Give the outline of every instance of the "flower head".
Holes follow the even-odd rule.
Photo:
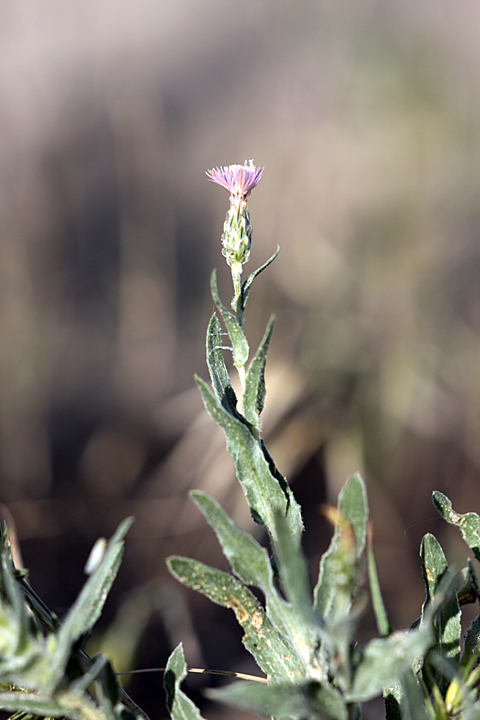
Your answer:
[[[248,164],[246,161],[243,165],[233,165],[217,167],[205,172],[209,180],[222,186],[230,192],[231,200],[244,200],[256,186],[260,181],[264,172],[264,168],[256,168],[251,159]]]

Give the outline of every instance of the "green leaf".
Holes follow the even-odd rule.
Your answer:
[[[477,513],[471,512],[463,515],[455,512],[452,507],[452,504],[448,497],[438,491],[434,491],[432,497],[434,506],[442,517],[449,523],[458,527],[466,544],[471,548],[477,560],[480,562],[480,517]]]
[[[368,514],[368,505],[365,484],[359,473],[355,473],[350,476],[339,495],[338,504],[338,509],[345,519],[352,525],[354,530],[358,557],[360,557],[365,547],[367,530]]]
[[[251,273],[244,282],[242,286],[241,293],[241,309],[242,313],[244,312],[247,302],[251,286],[255,278],[273,262],[276,258],[279,252],[279,248],[278,246],[276,252],[261,266],[256,270]]]
[[[432,720],[432,715],[429,711],[424,693],[414,672],[411,669],[404,673],[400,681],[401,691],[401,697],[400,704],[402,720]],[[396,716],[387,715],[386,720],[396,720]]]
[[[314,624],[315,622],[312,606],[312,594],[308,566],[301,547],[301,540],[298,534],[292,535],[285,520],[284,516],[277,513],[275,517],[277,537],[275,548],[283,592],[295,609],[304,619],[307,623]]]
[[[10,692],[0,693],[0,709],[12,712],[22,712],[43,717],[64,717],[73,720],[112,720],[115,716],[112,708],[105,703],[105,707],[101,707],[94,702],[90,696],[84,693],[71,692],[67,689],[57,693],[54,697],[50,697],[32,692]],[[120,712],[117,717],[121,717]]]
[[[51,668],[51,686],[54,687],[61,679],[73,644],[93,627],[100,616],[109,591],[114,581],[119,568],[123,554],[123,539],[133,522],[133,518],[127,518],[119,526],[109,542],[101,562],[88,579],[74,604],[68,613],[57,634],[57,647],[52,659]]]
[[[35,693],[13,691],[15,692],[4,692],[0,693],[0,709],[12,712],[22,712],[45,717],[61,717],[66,714],[66,710],[59,701],[53,698],[47,698],[40,696]],[[75,718],[79,716],[75,712]]]
[[[274,518],[276,511],[286,514],[291,532],[301,534],[303,527],[300,509],[287,483],[275,467],[261,440],[253,434],[252,430],[243,418],[233,416],[223,408],[204,381],[197,377],[196,381],[202,394],[203,400],[207,410],[214,421],[221,426],[225,433],[228,451],[234,463],[237,477],[241,484],[253,517],[256,522],[265,526],[274,541],[276,532]]]
[[[398,632],[391,634],[388,638],[376,639],[369,642],[361,653],[361,659],[355,670],[352,684],[347,696],[348,701],[360,702],[369,700],[381,694],[383,689],[394,685],[406,672],[410,671],[412,663],[417,656],[424,656],[434,641],[433,630],[430,623],[426,623],[408,632]]]
[[[368,512],[365,484],[357,472],[348,479],[339,496],[338,505],[338,512],[335,516],[335,527],[334,534],[328,549],[321,558],[318,581],[314,591],[314,607],[317,614],[324,619],[337,619],[346,615],[354,598],[359,576],[359,558],[365,546]]]
[[[206,351],[207,363],[214,391],[217,398],[227,411],[234,412],[237,404],[237,399],[226,368],[221,347],[221,339],[220,324],[216,315],[213,314],[207,330]]]
[[[214,270],[211,276],[211,293],[215,304],[224,322],[232,344],[234,363],[237,368],[245,365],[248,359],[249,351],[249,347],[242,328],[236,316],[227,309],[223,304],[219,296],[216,271]]]
[[[308,681],[294,684],[271,684],[267,685],[253,682],[238,682],[217,690],[211,690],[207,692],[208,696],[234,706],[267,717],[273,716],[277,720],[301,719],[306,718],[310,720],[345,720],[349,717],[346,705],[340,693],[333,686],[323,685],[314,681]]]
[[[173,556],[167,559],[168,570],[183,584],[203,594],[214,603],[233,610],[238,621],[244,631],[243,644],[256,660],[260,668],[274,681],[292,680],[300,676],[304,670],[300,659],[294,649],[272,624],[259,602],[250,590],[229,574],[203,564],[195,560]]]
[[[276,628],[290,643],[296,650],[296,654],[302,663],[311,662],[312,648],[315,642],[315,633],[312,629],[313,619],[311,605],[311,597],[306,616],[299,614],[298,609],[287,602],[281,597],[274,584],[271,563],[266,549],[259,545],[251,535],[239,529],[227,514],[215,500],[201,491],[193,491],[192,496],[217,536],[223,551],[229,562],[233,571],[245,584],[257,587],[264,593],[268,618]],[[320,669],[320,673],[323,678],[326,673]]]
[[[166,694],[166,704],[172,720],[203,720],[199,710],[183,691],[180,686],[187,674],[187,666],[185,660],[182,643],[171,654],[167,662],[164,677],[164,686]]]
[[[434,648],[440,656],[440,660],[446,659],[454,665],[445,672],[438,661],[433,660],[433,668],[432,672],[436,685],[441,691],[445,692],[460,661],[462,631],[461,626],[461,614],[453,581],[450,577],[448,566],[443,550],[435,537],[431,534],[426,534],[422,540],[420,552],[422,563],[422,571],[426,589],[426,598],[422,610],[422,621],[425,617],[425,614],[439,591],[445,596],[434,617],[433,624],[436,642]]]
[[[448,594],[436,615],[434,622],[437,638],[437,642],[443,656],[456,661],[459,660],[461,649],[461,614],[453,582],[450,581]],[[426,598],[422,612],[422,618],[426,609],[434,598],[440,585],[445,586],[445,581],[449,575],[448,565],[443,550],[435,537],[431,534],[426,534],[422,540],[420,553],[422,560],[422,571],[426,589]]]
[[[273,590],[273,574],[269,557],[267,552],[250,534],[240,530],[218,503],[206,493],[199,491],[192,491],[191,495],[212,529],[216,534],[224,553],[237,577],[246,584],[258,587],[266,594],[270,594]]]
[[[269,321],[263,338],[255,356],[250,364],[245,381],[245,390],[243,396],[243,414],[247,421],[252,424],[255,428],[259,428],[259,417],[264,407],[266,393],[265,382],[265,368],[269,346],[273,332],[275,320],[273,315]]]
[[[367,557],[369,581],[373,608],[379,633],[383,637],[387,637],[392,632],[392,628],[390,624],[383,600],[374,552],[372,539],[370,536],[367,545]]]

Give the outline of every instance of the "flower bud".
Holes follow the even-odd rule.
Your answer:
[[[242,265],[248,261],[252,242],[252,228],[246,200],[251,191],[259,183],[265,168],[256,168],[252,160],[247,164],[218,167],[206,172],[208,179],[228,190],[230,194],[230,207],[227,213],[222,236],[223,254],[232,270],[233,275],[240,276],[242,271]]]

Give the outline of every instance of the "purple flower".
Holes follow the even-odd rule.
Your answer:
[[[249,163],[245,162],[244,165],[233,165],[217,167],[205,172],[209,180],[220,185],[229,191],[232,200],[238,199],[243,200],[249,195],[251,191],[260,182],[265,168],[256,168],[250,159]]]

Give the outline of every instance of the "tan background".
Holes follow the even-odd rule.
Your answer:
[[[105,627],[121,607],[127,630],[110,641],[117,667],[129,662],[129,641],[142,635],[135,665],[162,665],[174,641],[186,640],[189,662],[242,670],[245,662],[233,620],[190,594],[181,595],[165,575],[164,557],[171,552],[187,553],[225,567],[211,535],[185,495],[192,486],[211,492],[245,528],[252,525],[233,478],[222,437],[204,414],[191,375],[205,375],[204,333],[212,307],[207,288],[211,267],[218,266],[225,301],[230,287],[218,244],[228,195],[205,180],[206,168],[253,158],[267,169],[250,202],[255,244],[248,270],[257,267],[280,245],[280,257],[253,288],[246,325],[252,344],[259,341],[270,311],[278,317],[267,377],[268,391],[265,432],[270,450],[306,507],[306,547],[314,570],[330,532],[318,509],[321,502],[334,500],[348,473],[360,469],[368,484],[381,577],[395,626],[404,627],[418,614],[423,595],[417,550],[423,532],[435,531],[458,562],[465,556],[456,536],[436,521],[430,499],[432,488],[449,494],[460,512],[480,508],[480,246],[479,242],[480,118],[480,5],[474,0],[295,1],[265,0],[124,0],[68,3],[31,0],[0,5],[0,499],[12,510],[33,584],[57,612],[64,613],[81,585],[83,563],[96,536],[110,534],[121,517],[132,513],[138,518],[129,536],[125,563],[106,613]],[[153,676],[137,682],[136,698],[156,717],[163,716],[159,677]],[[185,608],[177,619],[182,596],[187,599],[200,633],[190,631]]]

